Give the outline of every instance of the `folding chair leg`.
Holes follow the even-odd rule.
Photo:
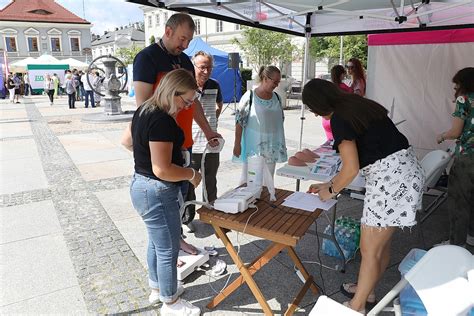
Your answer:
[[[447,199],[447,192],[444,192],[435,199],[427,208],[428,211],[425,214],[420,220],[420,223],[422,223],[431,216],[432,213],[436,211],[441,204]]]
[[[373,316],[379,314],[384,308],[385,307],[397,297],[400,292],[408,283],[406,279],[402,277],[402,278],[385,296],[378,302],[374,308],[367,313],[368,316]]]

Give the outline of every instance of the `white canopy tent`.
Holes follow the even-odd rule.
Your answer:
[[[135,3],[168,9],[221,20],[248,26],[261,28],[306,37],[303,78],[306,83],[308,76],[307,66],[309,59],[309,40],[311,36],[327,36],[361,34],[387,33],[468,28],[474,28],[474,0],[423,0],[416,2],[412,0],[263,0],[225,0],[221,1],[211,0],[126,0]],[[301,149],[304,117],[304,105],[301,107],[301,127],[299,147]],[[403,56],[396,56],[394,63]]]
[[[75,69],[74,68],[81,70],[86,70],[89,66],[89,64],[78,60],[73,58],[68,58],[60,61],[63,62],[61,63],[68,64],[71,69]]]
[[[33,63],[36,59],[32,57],[27,57],[27,58],[20,60],[18,60],[10,64],[9,67],[11,72],[22,72],[26,71],[27,67],[27,65]]]

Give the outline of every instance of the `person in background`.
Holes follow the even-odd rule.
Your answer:
[[[50,75],[48,74],[46,74],[44,81],[44,90],[45,92],[48,96],[50,101],[50,105],[52,106],[54,101],[54,82]]]
[[[273,90],[277,87],[281,80],[281,74],[279,69],[274,66],[262,66],[258,73],[259,85],[253,90],[247,91],[242,97],[236,115],[236,120],[235,139],[233,151],[234,156],[233,161],[239,160],[244,163],[240,183],[245,183],[247,180],[247,173],[248,169],[247,158],[256,155],[263,156],[267,165],[271,175],[274,175],[276,162],[287,162],[287,150],[285,141],[284,124],[284,113],[280,98]]]
[[[75,85],[76,83],[75,89],[76,87],[76,101],[81,101],[82,96],[80,86],[80,77],[79,72],[77,69],[73,69],[72,74],[72,80],[73,78]]]
[[[346,72],[343,66],[341,65],[336,65],[332,67],[331,72],[331,81],[335,84],[342,90],[349,93],[353,93],[353,90],[343,82],[343,80],[346,74]],[[332,130],[331,129],[330,120],[326,119],[322,116],[322,125],[326,135],[327,139],[327,141],[329,141],[333,140]]]
[[[13,79],[13,74],[11,73],[9,73],[5,85],[9,93],[9,97],[10,103],[14,103],[15,95],[15,83]]]
[[[122,138],[122,144],[128,149],[133,151],[135,166],[135,170],[130,187],[130,193],[133,206],[144,222],[148,233],[148,239],[147,262],[149,274],[149,285],[152,289],[148,300],[153,304],[161,300],[163,304],[160,311],[160,315],[200,315],[200,309],[178,297],[183,293],[184,289],[177,281],[177,264],[181,233],[181,222],[178,197],[180,193],[180,182],[189,181],[194,187],[198,186],[201,180],[201,174],[192,168],[183,167],[184,161],[181,149],[184,141],[184,134],[176,121],[179,111],[191,106],[196,96],[197,83],[190,73],[183,69],[177,69],[168,73],[160,82],[152,97],[139,106],[135,112],[131,123],[126,129]]]
[[[15,89],[14,96],[16,100],[16,103],[20,103],[21,88],[22,82],[22,81],[19,74],[17,73],[16,72],[13,78]]]
[[[452,126],[448,131],[444,132],[437,136],[438,145],[446,140],[456,140],[455,156],[453,165],[450,170],[448,181],[448,196],[447,200],[450,222],[450,231],[449,240],[442,243],[463,246],[467,244],[474,247],[474,158],[474,67],[468,67],[458,71],[455,75],[452,80],[455,86],[455,109],[452,115]]]
[[[65,78],[65,90],[68,96],[68,99],[69,109],[75,109],[76,93],[76,86],[77,84],[72,75],[73,74],[67,74]]]
[[[81,81],[83,84],[85,92],[85,108],[88,108],[89,104],[89,100],[92,108],[95,108],[94,92],[93,91],[90,84],[93,84],[94,79],[92,74],[87,72],[81,77]]]
[[[318,194],[321,200],[327,200],[336,197],[341,190],[351,183],[361,170],[366,182],[366,189],[361,226],[360,248],[362,259],[357,283],[345,283],[341,285],[341,292],[353,300],[343,303],[356,311],[365,313],[366,303],[369,307],[375,303],[375,286],[382,276],[390,260],[390,247],[393,234],[397,228],[413,227],[416,223],[416,213],[421,206],[425,176],[421,166],[406,138],[396,127],[387,115],[387,110],[376,102],[358,95],[344,92],[331,82],[314,78],[303,87],[302,102],[315,114],[330,119],[334,140],[333,148],[338,151],[342,160],[342,169],[327,183],[312,184],[307,192]]]
[[[365,72],[360,61],[356,58],[350,58],[346,65],[347,70],[348,68],[348,73],[352,79],[350,86],[354,93],[364,97],[366,93],[366,83]]]
[[[96,91],[100,91],[103,80],[104,79],[100,77],[100,75],[99,71],[97,71],[93,73],[94,75],[92,84],[94,88]],[[100,106],[101,99],[101,95],[95,92],[94,93],[95,106]]]
[[[183,52],[188,46],[193,37],[195,29],[194,20],[188,14],[182,13],[175,13],[167,21],[165,27],[165,31],[161,39],[156,43],[151,44],[138,53],[134,60],[133,67],[133,81],[137,107],[152,96],[153,92],[163,76],[167,73],[175,69],[184,68],[194,75],[194,67],[188,56]],[[206,119],[204,112],[199,100],[196,100],[189,108],[183,110],[178,114],[177,119],[178,124],[184,132],[185,138],[183,148],[191,153],[193,144],[192,129],[193,119],[197,123],[212,146],[217,144],[212,140],[223,136],[213,131]],[[181,249],[186,252],[192,254],[198,254],[197,249],[193,246],[181,239]],[[187,182],[183,182],[182,189],[183,201],[187,196],[189,186]]]
[[[30,80],[28,72],[26,72],[23,77],[24,81],[24,96],[28,96],[28,95],[32,94],[32,88],[31,90]]]
[[[202,105],[206,118],[214,132],[217,132],[218,120],[220,114],[223,106],[223,102],[221,90],[219,83],[215,80],[210,78],[213,67],[213,57],[209,53],[202,51],[197,51],[192,59],[194,67],[194,72],[198,87],[199,99]],[[217,173],[219,165],[219,152],[213,152],[212,148],[206,152],[205,163],[205,173],[204,177],[205,181],[208,200],[210,202],[214,201],[217,197]],[[198,171],[200,170],[204,151],[208,142],[204,134],[199,125],[193,122],[192,130],[193,132],[193,143],[191,159],[191,167]],[[183,224],[188,226],[190,232],[194,231],[194,226],[192,222],[195,216],[195,208],[193,204],[187,207],[183,216]],[[189,187],[187,201],[195,200],[196,196],[193,187]]]
[[[84,84],[82,80],[84,74],[82,70],[81,69],[78,73],[78,77],[77,79],[79,83],[79,89],[78,89],[80,92],[80,101],[84,101],[85,92],[84,88]]]
[[[59,94],[60,81],[59,78],[55,72],[52,77],[52,79],[54,83],[54,98],[57,98]]]

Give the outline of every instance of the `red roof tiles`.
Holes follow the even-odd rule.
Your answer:
[[[6,6],[0,10],[0,20],[7,21],[20,21],[41,22],[64,23],[70,23],[89,24],[91,23],[75,15],[53,0],[13,0]]]

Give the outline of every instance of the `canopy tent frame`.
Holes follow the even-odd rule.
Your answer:
[[[405,0],[399,0],[399,8],[393,0],[384,1],[342,0],[327,0],[325,5],[322,0],[319,5],[314,5],[314,1],[305,0],[295,1],[263,0],[229,0],[225,1],[209,0],[126,0],[129,2],[161,8],[224,21],[299,36],[305,36],[305,47],[303,65],[303,85],[308,79],[309,46],[311,37],[388,33],[425,31],[470,28],[474,28],[474,0],[441,0],[437,1],[425,0],[415,4],[412,0],[408,0],[409,5],[405,5]],[[340,21],[356,24],[357,21],[371,19],[380,23],[388,23],[383,27],[376,28],[375,26],[366,28],[361,27],[351,30],[342,29],[318,32],[321,25],[317,25],[318,19],[324,16],[349,18],[349,21]],[[275,16],[264,19],[250,9],[253,18],[249,18],[232,7],[246,4],[263,5],[270,10]],[[301,150],[305,115],[305,105],[301,104],[301,123],[298,149]],[[289,24],[287,28],[269,25],[269,22],[280,21],[288,18]],[[447,17],[433,17],[434,13],[446,13],[451,15]],[[292,23],[298,25],[303,31],[291,30]],[[448,11],[464,6],[463,10],[455,13]],[[386,9],[392,10],[393,17],[383,13]],[[339,27],[338,21],[333,21],[331,26],[335,29]],[[225,14],[223,12],[234,14],[235,18]],[[458,21],[457,25],[449,22],[453,20]],[[305,9],[296,11],[296,7]],[[301,19],[305,19],[305,24],[301,23]],[[299,179],[296,187],[299,189]]]
[[[306,37],[306,33],[304,20],[307,13],[313,13],[313,20],[321,16],[353,18],[350,22],[367,19],[381,22],[392,23],[385,28],[374,28],[356,29],[351,31],[337,30],[333,32],[319,32],[312,20],[311,37],[385,33],[418,31],[423,30],[434,30],[470,28],[474,27],[474,9],[473,0],[442,0],[438,1],[422,0],[416,4],[411,0],[407,6],[404,0],[400,0],[400,7],[396,6],[394,0],[384,1],[372,1],[378,4],[367,4],[371,1],[359,1],[361,9],[351,9],[358,6],[351,0],[327,0],[327,4],[321,5],[308,4],[309,1],[286,1],[288,7],[302,7],[306,8],[295,12],[283,7],[283,1],[271,0],[237,0],[225,1],[207,0],[203,1],[181,0],[170,1],[166,0],[126,0],[134,3],[188,13],[194,15],[217,19],[224,21],[285,33],[302,37]],[[256,17],[249,17],[237,11],[233,6],[248,4],[248,3],[263,5],[276,15],[264,19]],[[430,20],[433,14],[451,10],[465,5],[467,9],[460,11],[446,19]],[[289,28],[273,26],[269,22],[287,19],[300,27],[300,31],[296,31]],[[456,24],[446,23],[453,20],[468,18],[466,23]],[[374,8],[378,10],[391,10],[394,16],[386,16],[387,12],[382,11],[378,13]],[[429,21],[422,21],[421,18],[427,18]],[[409,20],[418,20],[417,24]],[[223,13],[224,12],[230,13],[234,16]]]

